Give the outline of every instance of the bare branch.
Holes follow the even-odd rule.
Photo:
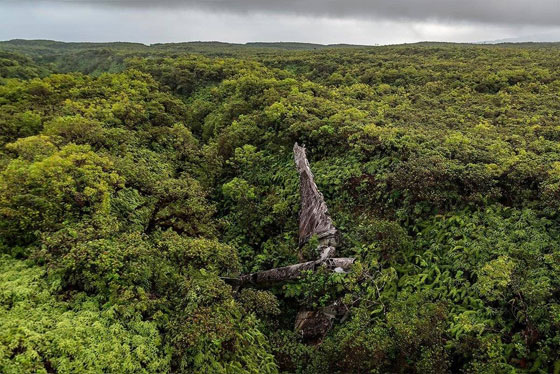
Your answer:
[[[293,280],[300,278],[305,271],[315,271],[324,266],[328,271],[344,272],[349,270],[354,262],[354,258],[327,258],[276,268],[255,273],[247,274],[241,276],[237,279],[231,279],[230,282],[239,286],[243,286],[248,284],[255,285],[266,285]]]

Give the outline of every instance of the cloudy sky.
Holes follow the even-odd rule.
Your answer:
[[[386,44],[431,40],[438,41],[472,42],[505,39],[525,39],[547,41],[560,40],[560,0],[257,0],[0,0],[0,40],[19,38],[30,39],[50,39],[66,41],[131,41],[147,43],[204,40],[215,40],[241,43],[251,41],[293,41],[323,43]]]

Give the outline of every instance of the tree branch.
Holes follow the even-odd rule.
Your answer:
[[[305,271],[315,271],[324,266],[328,270],[338,272],[344,272],[350,269],[354,262],[354,258],[327,258],[314,261],[310,261],[263,271],[259,272],[242,275],[238,278],[229,278],[228,281],[238,286],[253,285],[266,285],[293,280],[300,278]]]

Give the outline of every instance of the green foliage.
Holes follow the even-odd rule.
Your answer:
[[[44,270],[37,267],[29,267],[22,262],[3,256],[0,260],[0,318],[2,325],[0,332],[0,370],[4,373],[46,373],[50,372],[65,373],[87,372],[96,373],[163,373],[169,371],[170,357],[154,322],[137,319],[124,323],[116,318],[113,308],[103,310],[94,299],[86,299],[73,305],[59,301],[52,294],[43,278]]]
[[[292,44],[239,46],[216,43],[185,43],[147,46],[127,43],[95,44],[13,41],[0,43],[0,250],[3,254],[0,276],[0,368],[2,372],[350,373],[552,373],[560,371],[560,218],[558,214],[560,191],[560,77],[558,45],[481,46],[436,44],[358,48]],[[357,258],[349,274],[319,271],[271,290],[233,289],[221,278],[316,258],[316,239],[297,250],[299,186],[291,152],[295,141],[306,145],[316,181],[342,238],[338,255]],[[301,308],[316,309],[335,305],[339,312],[328,335],[316,346],[309,346],[292,330],[295,315]]]
[[[0,237],[5,241],[14,244],[25,244],[29,237],[38,232],[49,232],[57,230],[64,223],[84,219],[85,215],[91,216],[107,214],[110,196],[115,187],[122,183],[118,175],[111,170],[112,166],[110,160],[91,151],[90,146],[66,145],[58,150],[47,137],[41,136],[37,138],[24,138],[8,145],[6,149],[15,151],[18,157],[10,162],[0,175],[0,212],[1,216]]]

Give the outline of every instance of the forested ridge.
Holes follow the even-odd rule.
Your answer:
[[[560,373],[560,48],[558,44],[472,45],[429,43],[377,47],[323,46],[292,43],[235,45],[223,43],[189,43],[146,45],[130,43],[62,43],[46,41],[0,41],[0,373]],[[356,259],[349,272],[309,271],[303,278],[267,287],[236,287],[226,281],[246,274],[315,259],[316,237],[298,249],[299,181],[291,150],[295,142],[305,145],[313,173],[340,236],[339,255]],[[319,310],[335,303],[343,310],[320,341],[308,341],[293,328],[298,310]]]

